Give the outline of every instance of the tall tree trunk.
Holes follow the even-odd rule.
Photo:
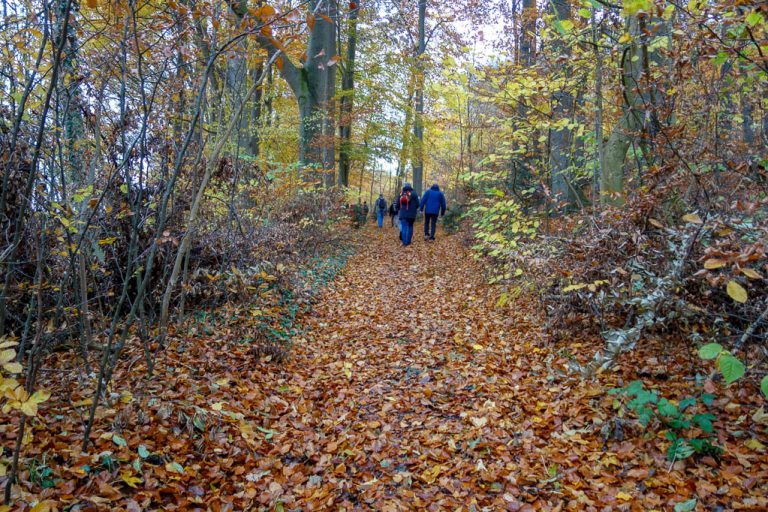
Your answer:
[[[601,177],[601,199],[604,204],[621,204],[625,203],[624,163],[629,146],[636,143],[645,151],[654,141],[654,137],[661,128],[660,113],[664,115],[662,122],[667,123],[673,118],[671,107],[664,113],[665,87],[669,86],[664,78],[651,76],[651,64],[660,69],[664,69],[668,58],[659,51],[651,52],[649,42],[656,37],[671,37],[668,24],[662,20],[643,13],[628,18],[627,29],[630,39],[621,54],[621,83],[624,96],[623,114],[605,146],[603,175]]]
[[[58,88],[58,101],[63,104],[62,118],[64,131],[65,168],[64,174],[72,184],[74,190],[83,186],[83,153],[82,148],[78,147],[78,142],[83,139],[84,131],[84,126],[82,110],[83,103],[80,88],[77,36],[77,16],[79,9],[79,1],[72,1],[70,16],[72,18],[67,26],[67,32],[61,35],[65,45],[62,63],[62,71]],[[66,1],[60,1],[58,9],[59,18],[63,16],[66,8]]]
[[[639,88],[642,81],[642,71],[645,66],[644,55],[638,42],[638,38],[640,34],[638,16],[632,16],[627,21],[629,34],[631,39],[624,48],[621,54],[620,77],[624,98],[623,113],[605,145],[604,152],[604,165],[600,181],[601,197],[601,203],[611,205],[620,205],[625,202],[624,177],[624,163],[629,146],[638,138],[642,125],[642,113],[641,109],[643,101]]]
[[[349,29],[346,57],[342,74],[342,88],[340,114],[340,143],[338,184],[342,186],[348,186],[350,165],[350,158],[352,149],[351,143],[352,114],[354,95],[354,84],[355,58],[357,38],[357,21],[359,13],[359,6],[350,11],[349,22]]]
[[[555,209],[559,210],[558,205],[563,203],[563,209],[568,210],[575,204],[576,199],[572,182],[572,175],[569,171],[571,161],[570,154],[572,134],[570,128],[564,127],[550,131],[550,150],[549,161],[550,165],[552,194],[555,201]],[[554,94],[553,119],[557,121],[569,116],[573,108],[573,96],[569,90],[566,82],[561,90]],[[551,0],[551,5],[558,22],[570,19],[570,8],[568,0]],[[570,55],[570,48],[566,45],[559,42],[554,47],[554,55]],[[571,74],[567,67],[559,71],[566,77]]]
[[[424,55],[426,47],[425,30],[426,4],[426,0],[418,0],[418,42],[416,50],[416,56],[415,71],[416,75],[415,86],[415,103],[414,136],[413,181],[412,185],[417,194],[421,195],[423,183],[423,135],[424,129],[423,125],[425,70]]]
[[[313,20],[306,53],[306,59],[300,67],[295,64],[285,55],[280,55],[277,59],[276,64],[282,77],[288,84],[297,101],[299,112],[299,160],[303,167],[316,169],[304,175],[306,179],[328,183],[328,175],[332,176],[335,159],[333,129],[333,97],[335,93],[336,32],[334,19],[337,15],[335,1],[310,0],[309,5],[311,12],[308,17]],[[271,56],[278,52],[276,42],[271,36],[260,33],[257,37],[258,42]],[[322,16],[315,16],[322,6]]]
[[[520,46],[519,52],[521,65],[527,67],[532,65],[535,59],[536,45],[535,46],[536,36],[536,25],[537,13],[535,0],[523,0],[522,5],[523,10],[522,14],[521,29],[521,33],[519,38]]]
[[[407,94],[406,101],[404,105],[404,112],[405,116],[401,138],[401,148],[398,155],[398,164],[396,178],[396,189],[400,189],[405,179],[407,167],[408,157],[410,153],[411,143],[411,125],[413,121],[413,108],[412,104],[413,100],[415,85],[415,74],[410,74],[407,87]]]
[[[594,173],[592,201],[593,205],[599,205],[600,189],[600,178],[604,172],[604,152],[603,129],[603,89],[602,85],[603,81],[603,54],[599,44],[601,39],[599,36],[597,18],[596,14],[598,6],[592,12],[591,20],[592,28],[592,38],[595,55],[595,135],[598,159],[597,167]]]

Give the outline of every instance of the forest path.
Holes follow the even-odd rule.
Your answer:
[[[552,477],[535,447],[552,443],[534,432],[545,414],[559,403],[546,397],[562,390],[548,383],[545,366],[534,346],[536,329],[525,317],[525,311],[497,308],[498,293],[484,282],[480,269],[457,237],[439,233],[437,242],[423,242],[418,223],[412,247],[400,248],[396,228],[367,227],[363,246],[305,321],[308,343],[296,346],[284,372],[287,378],[284,388],[296,393],[273,428],[285,433],[276,443],[291,447],[272,462],[269,499],[285,501],[285,509],[298,508],[305,510],[332,508],[386,510],[426,509],[435,510],[466,510],[481,507],[516,510],[537,499],[539,481]]]

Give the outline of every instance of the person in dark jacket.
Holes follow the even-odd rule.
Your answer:
[[[389,208],[389,214],[391,221],[391,227],[395,227],[395,222],[398,215],[399,201],[399,197],[396,197],[390,205]]]
[[[446,211],[446,202],[445,197],[437,184],[433,184],[431,188],[425,192],[421,199],[421,203],[420,210],[425,213],[424,230],[424,236],[425,240],[435,240],[436,225],[438,216],[444,216]]]
[[[401,225],[401,240],[404,246],[410,246],[413,235],[413,227],[417,214],[419,206],[419,197],[410,184],[406,182],[403,187],[403,192],[399,200],[399,214]]]
[[[384,217],[386,213],[387,207],[387,202],[383,195],[381,193],[375,203],[375,211],[376,211],[378,227],[381,228],[383,227],[383,223]]]

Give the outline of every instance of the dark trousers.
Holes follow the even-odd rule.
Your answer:
[[[433,240],[435,239],[436,224],[437,222],[438,214],[425,214],[424,229],[424,233],[425,237],[428,237]]]

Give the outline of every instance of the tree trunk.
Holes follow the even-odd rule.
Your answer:
[[[576,199],[572,182],[572,174],[569,170],[571,161],[570,154],[572,133],[570,129],[564,127],[550,131],[550,150],[549,161],[550,165],[552,194],[555,202],[555,210],[560,211],[559,205],[563,205],[563,210],[567,211],[574,206]],[[566,82],[562,90],[554,94],[553,119],[557,121],[569,116],[573,108],[573,97]],[[567,0],[551,0],[551,6],[558,21],[568,20],[570,16],[570,7]],[[554,47],[554,55],[570,55],[570,48],[559,41]],[[570,75],[568,68],[560,70],[566,77]]]
[[[522,7],[523,9],[522,16],[520,40],[520,61],[521,65],[527,67],[532,65],[535,59],[535,53],[536,49],[535,40],[537,11],[536,10],[536,0],[523,0]]]
[[[357,38],[357,21],[359,13],[359,6],[350,12],[349,21],[349,30],[346,57],[342,74],[342,89],[340,113],[340,143],[338,185],[348,186],[351,154],[352,149],[351,143],[352,114],[354,94],[354,84],[355,58]]]
[[[632,39],[623,49],[620,68],[620,78],[625,101],[623,107],[623,113],[605,145],[604,152],[604,165],[600,181],[601,195],[601,202],[606,205],[622,205],[625,201],[624,178],[624,163],[627,152],[632,142],[636,140],[642,127],[642,118],[643,114],[641,109],[643,101],[639,89],[642,79],[642,71],[645,66],[643,61],[644,55],[637,41],[640,34],[638,17],[633,16],[628,19],[628,31]]]
[[[419,0],[418,5],[418,44],[416,50],[416,66],[415,71],[416,75],[415,86],[415,102],[414,137],[413,181],[412,185],[417,194],[421,196],[423,181],[423,125],[425,69],[424,60],[424,55],[426,47],[425,32],[426,0]]]
[[[598,36],[597,9],[596,7],[591,16],[592,32],[592,38],[595,55],[595,137],[596,141],[598,158],[597,167],[594,173],[592,201],[593,205],[599,205],[600,189],[600,178],[604,173],[605,166],[604,161],[603,119],[603,55],[599,45],[601,38]]]
[[[336,2],[325,2],[321,0],[311,0],[309,4],[311,12],[308,16],[314,20],[314,25],[310,30],[306,59],[299,68],[285,55],[279,55],[276,64],[282,77],[287,82],[297,101],[299,110],[299,160],[302,166],[315,170],[305,174],[305,180],[329,183],[328,175],[332,178],[335,159],[333,129],[333,97],[335,93],[335,77],[336,33],[334,19],[336,15]],[[278,52],[276,42],[271,36],[260,34],[257,38],[258,42],[271,56]],[[323,16],[315,17],[316,11],[324,6]]]

